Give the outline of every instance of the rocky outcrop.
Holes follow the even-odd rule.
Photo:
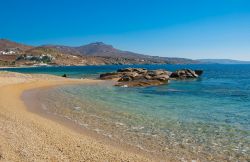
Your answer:
[[[195,71],[188,69],[181,69],[183,70],[178,70],[174,72],[170,75],[170,78],[181,79],[187,79],[198,78],[201,74],[202,76],[203,71],[201,70],[193,70]]]
[[[114,79],[118,81],[117,86],[124,86],[128,87],[141,86],[152,86],[166,84],[172,79],[186,79],[195,78],[199,77],[202,73],[204,71],[199,70],[195,70],[195,71],[188,69],[178,70],[174,72],[172,72],[164,70],[149,70],[142,68],[127,68],[123,69],[120,69],[115,72],[108,73],[102,74],[100,75],[100,79],[107,80]]]

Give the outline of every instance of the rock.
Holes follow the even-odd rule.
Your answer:
[[[146,73],[148,71],[146,69],[142,68],[127,68],[123,69],[118,69],[117,72],[136,72],[140,74],[142,73]]]
[[[195,71],[189,69],[186,71],[190,72],[187,74],[191,77],[195,77],[194,78],[200,77],[195,73]],[[191,75],[190,76],[190,74],[191,74]]]
[[[118,81],[119,82],[125,82],[132,81],[132,78],[126,75],[122,76]]]
[[[165,70],[150,70],[150,72],[149,70],[147,74],[152,77],[160,75],[168,75],[169,76],[173,73]]]
[[[147,74],[147,75],[144,76],[145,79],[150,80],[153,78],[151,76]]]
[[[166,81],[170,80],[169,79],[169,76],[164,74],[160,75],[158,75],[154,77],[150,78],[153,80]]]
[[[109,73],[102,74],[100,75],[100,79],[106,80],[110,79],[114,79],[119,78],[123,75],[121,73],[113,72]]]
[[[101,74],[100,77],[102,79],[118,79],[118,83],[117,86],[126,86],[130,87],[139,86],[149,86],[167,84],[170,79],[190,79],[199,77],[203,72],[202,70],[198,70],[192,71],[194,70],[186,69],[178,70],[172,73],[172,72],[164,70],[149,70],[142,68],[126,68],[124,69],[120,69],[116,72]]]
[[[137,68],[133,70],[139,74],[145,74],[149,71],[143,68]]]
[[[123,73],[123,76],[127,76],[133,79],[134,78],[139,75],[138,73],[134,72],[129,72],[127,73]]]
[[[199,77],[198,73],[197,75],[195,71],[188,69],[181,69],[183,70],[178,70],[174,72],[170,75],[170,78],[182,79],[197,78]],[[201,75],[203,73],[200,71],[197,72]]]
[[[67,76],[68,75],[64,74],[61,76],[66,78]]]
[[[145,75],[143,74],[139,74],[132,79],[134,80],[141,80],[145,79]]]
[[[133,68],[127,68],[123,69],[118,69],[117,72],[132,72],[133,70]]]
[[[150,70],[149,72],[148,70],[148,75],[151,76],[155,76],[164,74],[164,71],[162,70]]]
[[[199,76],[201,76],[203,74],[203,70],[194,70],[195,73]]]
[[[122,75],[118,81],[118,82],[129,81],[134,80],[138,80],[139,76],[139,74],[135,72],[123,72]]]

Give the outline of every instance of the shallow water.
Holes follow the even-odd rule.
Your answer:
[[[136,88],[129,88],[115,87],[108,84],[86,85],[77,85],[60,87],[40,92],[40,98],[44,108],[49,112],[69,119],[75,121],[83,127],[92,130],[109,138],[129,144],[140,148],[146,152],[152,154],[159,154],[163,156],[170,156],[177,160],[218,161],[250,161],[250,149],[250,65],[189,65],[183,66],[177,65],[145,66],[151,69],[168,69],[172,70],[186,67],[196,69],[202,69],[206,72],[200,79],[184,81],[171,81],[170,85],[165,85],[156,87]],[[104,68],[94,67],[89,71],[80,67],[77,71],[83,73],[74,75],[73,71],[70,75],[77,77],[82,76],[89,76],[93,77],[104,71],[112,71],[118,68],[117,66],[105,66]],[[52,73],[54,69],[50,69]]]

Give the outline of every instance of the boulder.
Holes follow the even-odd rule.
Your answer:
[[[131,79],[136,80],[141,80],[145,79],[144,75],[145,76],[144,74],[139,74],[133,78]]]
[[[122,76],[118,81],[119,82],[125,82],[132,81],[132,78],[126,75]]]
[[[113,72],[109,73],[105,73],[100,75],[100,79],[106,80],[111,79],[116,79],[121,77],[123,75],[121,73]]]
[[[117,79],[118,81],[117,86],[129,87],[142,86],[154,86],[158,85],[167,84],[170,79],[188,79],[197,78],[204,72],[201,70],[196,70],[184,69],[178,70],[172,73],[172,72],[164,70],[149,70],[142,68],[126,68],[124,69],[120,69],[116,72],[101,74],[100,77],[102,79]]]
[[[151,76],[147,74],[147,75],[144,76],[145,79],[150,80],[152,79],[152,76]]]
[[[127,81],[136,80],[137,79],[139,74],[135,72],[123,72],[122,75],[118,81],[118,82],[122,82]]]
[[[178,70],[174,72],[170,75],[170,78],[182,79],[197,78],[199,77],[198,73],[197,75],[195,71],[188,69],[181,69],[183,70]],[[201,75],[202,72],[197,72]]]
[[[141,68],[137,68],[133,70],[139,74],[145,74],[149,71],[147,69]]]
[[[64,74],[61,76],[66,78],[67,76],[68,75]]]
[[[163,70],[150,70],[150,72],[149,70],[147,74],[150,76],[155,76],[164,74],[165,71]]]
[[[143,68],[126,68],[124,69],[118,69],[117,72],[136,72],[140,74],[148,72],[147,71],[147,70]]]
[[[134,78],[139,75],[137,72],[126,72],[128,73],[123,73],[123,76],[127,76],[133,79]]]
[[[152,80],[156,80],[163,81],[164,82],[169,80],[169,76],[164,74],[160,74],[162,75],[158,75],[151,78]]]
[[[146,73],[150,76],[166,75],[170,76],[170,75],[173,73],[165,70],[151,70]]]
[[[118,69],[117,72],[132,72],[133,70],[133,68],[126,68],[122,69]]]

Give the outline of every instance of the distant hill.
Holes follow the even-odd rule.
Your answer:
[[[75,48],[81,53],[81,54],[91,56],[102,56],[115,57],[119,57],[136,58],[150,58],[150,56],[134,53],[135,52],[124,51],[114,48],[112,45],[108,45],[102,42],[97,42],[95,43],[90,43],[90,44],[78,47]]]
[[[182,58],[174,58],[153,56],[145,55],[127,51],[120,50],[115,48],[111,45],[108,45],[102,42],[97,42],[84,45],[78,47],[74,47],[58,45],[44,45],[35,47],[14,42],[4,39],[0,39],[0,66],[7,65],[19,66],[26,65],[37,65],[41,64],[62,65],[111,65],[120,64],[118,65],[127,64],[191,64],[198,63],[198,61]],[[13,55],[10,57],[6,57],[6,55]],[[10,59],[5,58],[11,58],[11,62]]]
[[[5,39],[0,39],[0,51],[4,50],[13,49],[17,49],[21,51],[24,51],[32,48],[34,47],[18,43]]]
[[[250,61],[242,61],[238,60],[226,59],[200,59],[196,61],[200,61],[201,63],[212,64],[250,64]]]
[[[57,49],[64,53],[79,54],[79,55],[90,56],[110,57],[115,57],[120,58],[118,57],[134,58],[149,57],[149,56],[126,51],[119,50],[114,48],[112,45],[108,45],[102,42],[94,42],[96,43],[92,43],[85,45],[77,47],[73,47],[56,45],[52,46],[54,45],[46,46],[48,47]]]
[[[92,56],[105,58],[123,60],[132,60],[131,64],[136,64],[136,62],[140,64],[154,64],[152,63],[159,64],[189,64],[198,63],[197,61],[189,59],[181,58],[162,57],[145,55],[143,54],[134,53],[134,52],[120,50],[115,48],[111,45],[108,45],[102,42],[94,42],[96,43],[92,43],[85,45],[77,47],[73,47],[57,45],[48,45],[44,47],[56,49],[62,52],[62,53],[66,53],[76,55],[88,56],[90,57]]]

